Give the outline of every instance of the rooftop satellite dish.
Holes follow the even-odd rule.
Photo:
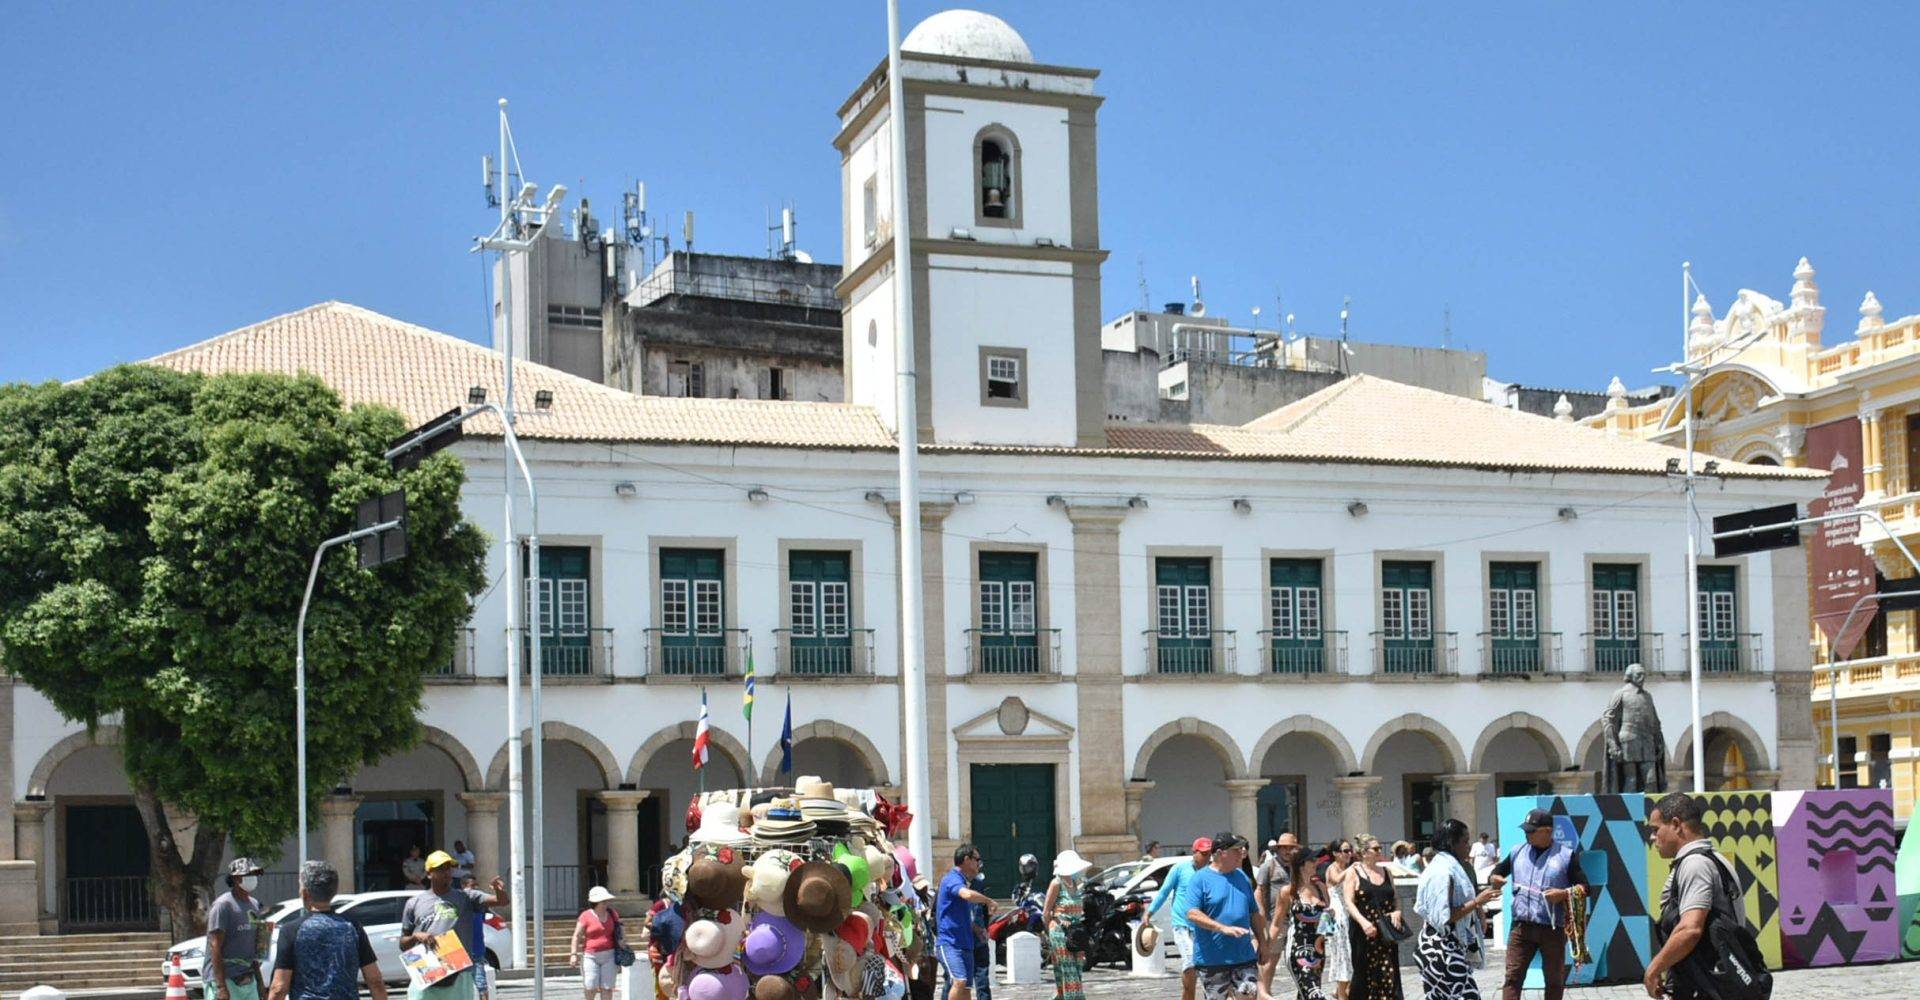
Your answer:
[[[1196,299],[1192,304],[1189,310],[1189,315],[1196,317],[1204,317],[1206,314],[1206,307],[1204,302]]]

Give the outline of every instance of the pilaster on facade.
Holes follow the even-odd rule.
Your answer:
[[[1355,833],[1366,831],[1370,825],[1374,798],[1384,780],[1382,776],[1364,775],[1334,777],[1333,782],[1340,796],[1342,836],[1349,836]]]
[[[639,866],[638,815],[639,805],[651,792],[644,790],[619,789],[596,792],[595,797],[605,805],[608,836],[608,881],[606,888],[622,900],[641,897]]]
[[[951,753],[951,741],[947,723],[947,693],[945,587],[943,524],[956,507],[953,502],[924,502],[920,503],[921,548],[922,646],[925,680],[925,710],[931,815],[923,819],[932,824],[931,835],[936,844],[953,840],[958,820],[949,813],[948,766]],[[900,710],[899,744],[906,745],[906,684],[899,684]],[[902,523],[902,505],[896,501],[885,505],[897,530]],[[896,660],[903,675],[906,661],[903,634]],[[896,544],[896,575],[901,569],[903,554]],[[912,776],[901,774],[902,789]],[[936,855],[945,856],[936,846]]]
[[[356,795],[329,795],[320,800],[319,811],[321,820],[320,839],[320,857],[334,867],[339,876],[339,892],[356,892],[354,818],[363,798]]]
[[[46,818],[54,803],[43,798],[13,802],[15,847],[17,860],[34,862],[34,902],[31,912],[24,912],[16,917],[21,921],[36,921],[44,931],[57,916],[48,910],[46,905],[50,857],[46,850]]]
[[[1485,773],[1458,773],[1438,776],[1446,792],[1449,818],[1461,821],[1471,829],[1476,823],[1478,811],[1478,799],[1480,791],[1491,786],[1493,775]]]
[[[1074,653],[1077,729],[1081,742],[1077,753],[1083,833],[1090,835],[1118,838],[1137,834],[1140,802],[1128,784],[1124,741],[1122,607],[1120,588],[1119,527],[1129,508],[1123,505],[1067,505],[1065,510],[1073,531]]]

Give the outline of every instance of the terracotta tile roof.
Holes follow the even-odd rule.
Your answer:
[[[466,402],[469,386],[486,386],[491,402],[503,399],[502,356],[489,348],[348,304],[328,301],[152,358],[147,363],[209,373],[244,371],[309,372],[331,385],[348,404],[377,403],[393,407],[416,425]],[[846,404],[637,396],[532,362],[515,365],[516,392],[524,412],[517,426],[522,437],[578,441],[641,441],[877,449],[893,447],[893,440],[870,409]],[[465,425],[471,435],[498,436],[501,427],[492,416],[481,416]],[[542,388],[553,392],[554,404],[546,413],[530,412],[533,395]]]
[[[1515,471],[1660,474],[1681,450],[1364,375],[1347,379],[1242,426],[1110,424],[1105,448],[941,444],[922,446],[928,453],[996,453],[1436,466]],[[488,348],[349,304],[328,301],[153,358],[148,363],[210,373],[241,371],[311,372],[335,388],[347,402],[388,404],[417,424],[465,402],[470,385],[486,386],[491,400],[501,399],[502,357]],[[871,408],[851,404],[637,396],[534,363],[516,364],[517,390],[524,407],[541,388],[555,394],[551,411],[525,415],[519,424],[522,437],[554,440],[892,450],[894,441]],[[1817,480],[1816,471],[1720,463],[1723,475]],[[466,425],[474,435],[498,435],[498,422],[483,416]]]

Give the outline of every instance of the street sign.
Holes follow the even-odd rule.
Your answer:
[[[387,522],[399,522],[396,526],[358,538],[356,544],[361,568],[370,569],[405,557],[408,553],[405,521],[407,514],[404,490],[396,490],[385,495],[360,502],[356,515],[356,530],[365,530]]]
[[[1721,558],[1800,545],[1799,527],[1792,523],[1799,518],[1797,505],[1791,503],[1714,517],[1713,522],[1714,555]],[[1746,532],[1724,538],[1731,532]],[[1753,530],[1775,526],[1769,530]]]
[[[397,472],[415,467],[427,457],[459,441],[463,436],[462,424],[456,419],[463,412],[457,407],[393,440],[389,450],[408,445],[405,449],[391,455],[390,462]]]

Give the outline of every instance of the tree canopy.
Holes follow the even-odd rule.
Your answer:
[[[254,374],[206,376],[127,365],[76,383],[0,386],[0,667],[47,696],[62,714],[90,725],[118,718],[134,792],[198,816],[201,831],[232,837],[242,851],[271,853],[295,826],[294,667],[296,618],[314,548],[324,539],[352,529],[356,503],[404,486],[409,501],[409,557],[371,571],[359,569],[351,546],[338,547],[323,564],[307,623],[309,789],[316,796],[415,740],[424,676],[448,663],[484,577],[485,539],[460,513],[463,465],[445,453],[401,474],[390,469],[381,452],[406,426],[397,412],[373,406],[344,409],[338,396],[315,377]]]

